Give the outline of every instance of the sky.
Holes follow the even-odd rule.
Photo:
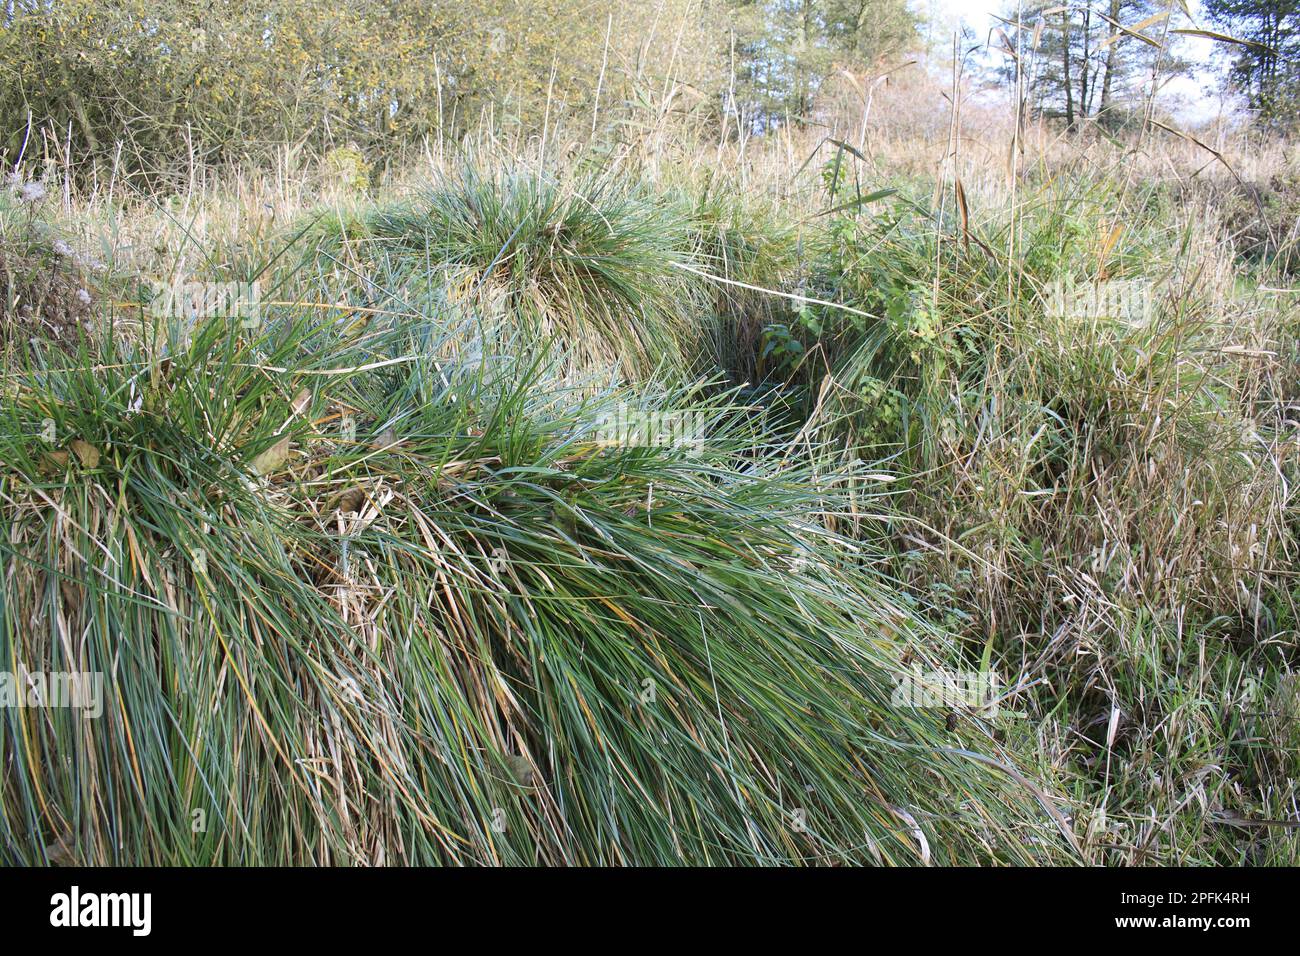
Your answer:
[[[1180,54],[1195,63],[1193,75],[1174,77],[1161,89],[1160,102],[1180,120],[1189,124],[1207,122],[1221,113],[1231,112],[1232,101],[1220,92],[1223,70],[1222,57],[1212,56],[1221,45],[1211,40],[1194,37],[1183,37],[1180,41]],[[930,17],[933,23],[963,23],[970,27],[980,42],[985,42],[996,21],[995,14],[1008,8],[1008,0],[913,0],[915,7]],[[1193,26],[1208,29],[1212,28],[1204,17],[1201,0],[1188,0],[1188,5],[1196,22]],[[1182,16],[1175,26],[1190,26]]]

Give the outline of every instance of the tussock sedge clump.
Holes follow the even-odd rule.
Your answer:
[[[777,203],[713,175],[670,186],[629,186],[626,180],[590,172],[556,176],[522,168],[502,170],[467,161],[401,201],[320,210],[290,235],[306,257],[281,271],[285,287],[337,297],[340,288],[353,290],[352,301],[373,308],[379,295],[392,307],[450,309],[475,317],[481,335],[512,345],[555,340],[580,375],[617,366],[631,382],[670,374],[685,382],[723,371],[740,382],[754,377],[764,329],[787,314],[789,302],[771,293],[789,286],[799,267],[799,229]]]
[[[6,709],[0,719],[0,851],[7,862],[114,864],[380,864],[1026,862],[1073,859],[1077,851],[1055,800],[1024,778],[973,716],[945,726],[945,712],[896,705],[892,698],[906,661],[943,665],[944,640],[885,579],[858,564],[852,544],[829,533],[819,516],[844,508],[833,473],[814,474],[787,454],[741,455],[773,440],[753,418],[721,401],[698,411],[710,437],[690,448],[612,443],[600,427],[627,394],[549,386],[552,364],[501,358],[460,366],[439,360],[428,342],[464,331],[410,319],[344,336],[337,325],[276,314],[255,332],[219,320],[78,356],[44,352],[10,368],[0,415],[0,658],[33,670],[103,673],[106,698],[100,719],[61,709]],[[683,397],[663,394],[657,406],[669,412]]]
[[[411,302],[427,302],[431,295],[468,309],[486,327],[518,343],[521,329],[530,341],[557,340],[580,369],[619,367],[636,379],[667,368],[683,375],[699,368],[700,354],[717,348],[710,317],[690,310],[689,284],[700,281],[677,268],[688,256],[687,221],[650,192],[608,176],[574,174],[563,178],[526,169],[502,170],[467,162],[401,201],[380,204],[345,216],[332,211],[306,229],[308,262],[301,275],[325,276],[334,295],[338,286],[359,286],[362,294],[376,285]]]

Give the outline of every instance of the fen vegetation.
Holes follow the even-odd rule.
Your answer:
[[[0,681],[0,861],[11,864],[638,865],[1295,864],[1300,793],[1296,484],[1300,459],[1300,159],[1294,135],[1300,13],[1291,3],[1208,0],[1200,22],[1177,0],[1016,5],[983,36],[922,17],[901,0],[478,0],[336,4],[55,0],[4,6],[0,15],[0,672],[103,675],[100,716],[35,700],[25,680]],[[1166,82],[1202,69],[1194,43],[1217,48],[1234,109],[1188,121]],[[213,288],[233,292],[227,309],[186,297]]]

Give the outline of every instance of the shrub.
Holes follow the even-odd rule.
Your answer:
[[[24,342],[33,337],[47,338],[72,345],[78,336],[78,329],[93,315],[92,308],[98,299],[96,271],[102,266],[75,250],[72,239],[40,216],[46,189],[41,182],[14,182],[7,192],[0,192],[0,344]]]

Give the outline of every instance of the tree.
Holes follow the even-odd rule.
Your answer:
[[[764,128],[787,117],[798,120],[810,114],[821,83],[838,63],[873,64],[897,55],[916,41],[919,20],[905,0],[729,0],[730,25],[734,40],[737,107],[752,128]]]
[[[1230,73],[1231,80],[1244,92],[1252,109],[1257,110],[1261,121],[1270,125],[1294,125],[1300,108],[1300,0],[1206,0],[1204,10],[1213,23],[1235,38],[1245,42],[1235,46],[1236,52]]]
[[[1002,18],[1010,25],[1006,43],[1014,51],[1017,33],[1030,103],[1046,116],[1063,119],[1067,127],[1074,130],[1082,120],[1095,119],[1104,123],[1116,122],[1121,106],[1138,98],[1139,90],[1149,78],[1157,55],[1164,73],[1187,69],[1187,65],[1171,54],[1174,35],[1164,32],[1165,19],[1173,13],[1169,6],[1156,0],[1105,0],[1061,5],[1057,0],[1033,0],[1012,9]],[[1015,77],[1015,62],[1001,71],[1005,78]]]

